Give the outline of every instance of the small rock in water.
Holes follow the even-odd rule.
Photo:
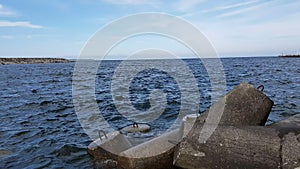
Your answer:
[[[70,153],[75,153],[81,151],[85,151],[85,148],[76,147],[78,146],[72,144],[70,145],[66,144],[68,145],[64,145],[57,151],[60,156],[69,156],[72,154]]]
[[[124,128],[121,130],[129,133],[140,132],[147,132],[151,130],[149,129],[151,129],[149,125],[145,124],[134,124],[136,125],[131,125]]]
[[[0,149],[0,156],[10,155],[12,152],[8,150]]]

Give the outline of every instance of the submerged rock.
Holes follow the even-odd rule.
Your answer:
[[[2,149],[0,149],[0,156],[3,156],[10,155],[12,152],[8,150]]]

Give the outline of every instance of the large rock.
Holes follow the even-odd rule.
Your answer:
[[[281,155],[282,165],[282,169],[291,169],[300,168],[300,136],[299,132],[300,130],[299,128],[297,132],[292,132],[286,135],[282,138],[282,150]]]
[[[143,133],[148,132],[151,130],[150,126],[146,124],[137,124],[135,125],[131,125],[124,127],[121,131],[126,133],[126,132],[130,133],[141,132]]]
[[[211,137],[204,143],[200,143],[199,140],[200,131],[202,126],[197,124],[193,128],[186,139],[177,146],[175,150],[174,161],[175,165],[183,168],[194,169],[234,168],[255,169],[274,168],[291,169],[300,168],[300,114],[298,114],[280,122],[265,127],[263,126],[237,126],[219,125]]]
[[[136,169],[153,169],[151,168],[160,169],[172,169],[179,168],[173,165],[173,158],[174,146],[179,142],[182,137],[182,135],[186,135],[189,130],[193,124],[197,116],[191,115],[187,115],[184,119],[183,123],[180,129],[178,129],[165,133],[158,137],[143,143],[135,144],[135,139],[130,139],[116,131],[111,133],[107,134],[107,139],[104,135],[100,140],[100,138],[91,143],[88,148],[88,152],[94,157],[95,161],[95,168],[101,168],[108,169],[115,168],[122,169],[120,168],[131,169],[129,168]]]
[[[280,138],[279,138],[276,130],[267,129],[261,126],[241,126],[237,127],[233,126],[219,126],[211,137],[204,143],[199,143],[199,132],[194,133],[188,137],[176,147],[174,158],[175,165],[183,168],[194,169],[230,169],[234,168],[253,169],[278,168],[280,165]],[[199,130],[202,128],[195,128],[195,130]]]
[[[178,141],[179,131],[178,129],[164,134],[147,142],[141,144],[120,153],[118,161],[118,165],[123,168],[130,169],[174,169],[178,167],[173,166],[173,153],[174,145],[171,141]]]
[[[265,132],[259,133],[259,135],[255,137],[257,129],[251,133],[247,133],[247,130],[243,129],[235,128],[232,126],[264,126],[273,105],[273,101],[271,100],[260,91],[250,84],[242,83],[233,90],[210,107],[205,113],[198,117],[192,129],[185,139],[177,146],[175,150],[174,161],[175,165],[184,168],[199,168],[201,165],[204,168],[215,168],[216,166],[224,168],[227,166],[232,166],[228,161],[221,156],[217,155],[220,150],[224,156],[229,149],[225,146],[223,149],[219,147],[214,147],[221,144],[224,145],[233,144],[232,140],[240,141],[241,141],[241,145],[245,145],[249,148],[258,144],[259,137],[264,136]],[[252,144],[247,145],[247,139],[251,139],[253,136],[255,139],[255,144],[251,145]],[[280,145],[280,139],[274,140],[265,140],[265,141],[276,144]],[[270,162],[266,165],[274,166],[279,165],[275,162]],[[234,157],[239,155],[232,153],[227,154]],[[257,150],[253,149],[255,153],[259,152],[260,148]],[[238,148],[243,151],[239,146],[235,151],[239,152]],[[239,138],[239,134],[241,134],[240,140],[234,138]],[[235,164],[242,162],[238,160]],[[258,163],[253,163],[254,165],[258,165]],[[237,133],[232,133],[233,130]],[[271,154],[276,154],[275,151]],[[215,148],[210,149],[211,146]],[[209,150],[211,152],[209,157]],[[201,149],[205,147],[207,149]]]
[[[299,167],[300,167],[300,113],[281,121],[277,123],[275,123],[267,127],[274,128],[279,132],[279,136],[281,139],[282,146],[281,149],[282,150],[281,154],[281,158],[282,168],[285,169],[293,169]]]
[[[97,168],[103,168],[107,169],[112,168],[116,168],[117,164],[117,161],[120,153],[132,147],[132,145],[128,139],[118,131],[113,131],[115,132],[108,133],[106,137],[104,135],[100,138],[91,143],[88,147],[88,153],[92,155],[94,158],[96,162]]]
[[[208,120],[208,118],[212,117],[211,123],[215,123],[215,120],[218,124],[227,125],[257,125],[264,126],[266,122],[271,111],[273,105],[273,101],[269,98],[262,92],[256,89],[254,86],[247,83],[242,83],[233,90],[211,106],[206,112],[197,119],[196,123],[203,123]]]

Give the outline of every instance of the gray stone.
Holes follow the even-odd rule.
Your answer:
[[[139,132],[149,132],[151,129],[149,125],[145,124],[138,124],[138,126],[135,126],[131,125],[123,128],[122,131],[130,133]]]
[[[175,165],[183,168],[194,169],[218,169],[220,168],[225,169],[238,168],[251,169],[278,168],[280,165],[280,143],[281,141],[276,130],[269,129],[261,126],[219,126],[208,140],[204,143],[198,143],[199,134],[195,133],[187,138],[176,147],[174,157],[174,161]]]
[[[123,168],[130,169],[166,169],[171,169],[176,168],[173,164],[173,154],[174,144],[169,141],[172,140],[178,141],[179,131],[179,129],[176,130],[172,131],[164,134],[147,142],[141,144],[120,153],[118,161],[118,165]]]
[[[292,124],[298,127],[300,127],[300,113],[299,113],[297,114],[296,114],[288,118],[276,123],[274,123],[274,125],[287,124]]]
[[[264,126],[266,122],[274,102],[270,99],[263,93],[258,90],[253,86],[246,83],[242,83],[233,90],[211,106],[206,112],[197,119],[196,123],[201,124],[207,119],[208,115],[212,116],[212,118],[216,119],[220,119],[219,124],[226,125],[257,125]],[[223,112],[219,113],[220,110],[223,110]]]
[[[273,128],[277,130],[281,139],[281,145],[282,143],[281,152],[281,158],[282,168],[285,169],[293,169],[299,167],[300,167],[300,113],[299,113],[277,123],[272,124],[267,127]]]
[[[288,134],[284,136],[282,146],[282,153],[281,151],[282,159],[282,168],[285,169],[293,169],[299,167],[300,167],[300,136],[299,131],[298,129],[298,134],[291,132]]]
[[[256,144],[260,145],[259,140],[266,132],[255,137],[256,130],[249,133],[243,129],[236,128],[233,126],[264,126],[273,105],[273,101],[268,98],[268,97],[251,85],[246,83],[242,83],[233,90],[210,107],[205,113],[198,117],[191,131],[187,136],[175,149],[174,162],[177,166],[184,168],[214,168],[219,167],[226,168],[236,166],[246,161],[243,158],[250,160],[244,156],[249,154],[246,150],[249,148],[255,147]],[[208,135],[209,140],[200,143],[199,140],[201,132],[203,134],[203,128],[207,131],[211,131],[212,136]],[[263,166],[278,166],[277,162],[271,161]],[[257,147],[260,149],[253,149],[255,154],[259,154],[260,150],[266,145],[261,145],[263,147]],[[280,146],[280,138],[273,140],[275,145]],[[234,152],[230,153],[230,146],[237,146]],[[254,167],[260,164],[258,161],[257,163],[249,163],[249,166]],[[240,152],[246,152],[242,158],[243,159],[237,157]],[[272,137],[268,137],[265,141],[272,144]],[[236,145],[233,140],[237,141],[242,146]],[[274,155],[279,148],[270,153]],[[266,157],[262,156],[261,159],[267,159],[268,155],[267,153]],[[252,145],[252,137],[256,143]],[[247,145],[247,139],[251,142]],[[275,157],[279,157],[278,153]],[[236,160],[231,157],[236,157]],[[224,147],[220,145],[226,145]],[[244,149],[243,146],[247,146]],[[272,149],[270,146],[268,149]]]
[[[300,117],[299,113],[289,118],[266,127],[260,126],[237,126],[219,125],[211,137],[204,143],[197,142],[202,125],[195,125],[187,138],[179,144],[179,146],[175,149],[174,162],[179,167],[192,169],[195,168],[205,169],[222,168],[258,168],[256,169],[271,168],[295,169],[300,167],[300,125],[299,123]]]
[[[132,147],[132,145],[124,135],[120,134],[120,132],[119,131],[115,131],[107,134],[107,137],[103,136],[100,138],[91,143],[88,147],[88,153],[92,155],[96,161],[97,161],[102,164],[115,164],[113,163],[107,163],[104,161],[108,160],[111,160],[117,163],[118,155],[119,153],[128,149]]]
[[[179,132],[179,139],[180,139],[179,141],[187,135],[192,128],[197,118],[197,115],[195,114],[189,114],[191,115],[186,115],[182,120]]]

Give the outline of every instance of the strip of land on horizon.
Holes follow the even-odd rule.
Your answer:
[[[46,63],[66,63],[71,61],[63,58],[0,58],[0,65],[3,64],[1,65],[12,64],[29,64]]]

